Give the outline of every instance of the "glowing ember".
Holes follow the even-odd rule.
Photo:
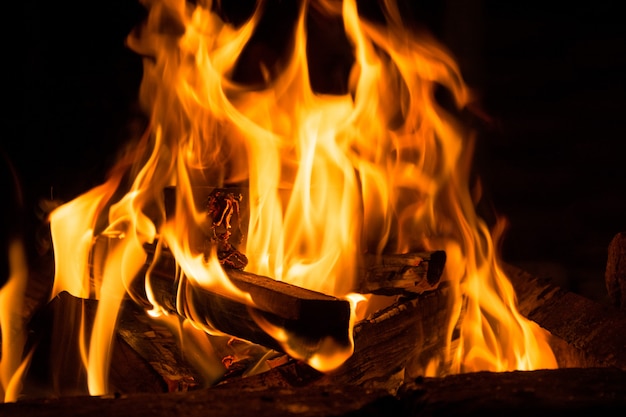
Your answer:
[[[262,7],[238,27],[223,21],[210,1],[161,0],[145,2],[150,11],[145,25],[127,41],[132,49],[145,56],[141,99],[150,116],[150,130],[115,168],[107,182],[54,211],[50,217],[56,260],[54,295],[65,290],[78,297],[96,297],[100,300],[94,326],[84,353],[91,394],[107,392],[107,371],[118,308],[128,289],[147,259],[144,245],[158,240],[172,251],[180,269],[193,285],[218,290],[252,306],[250,297],[230,283],[214,252],[208,259],[203,248],[196,245],[198,231],[206,227],[207,215],[193,191],[199,187],[248,186],[249,216],[245,253],[248,271],[338,297],[356,299],[352,294],[361,253],[404,253],[421,250],[446,250],[448,261],[443,275],[453,289],[451,322],[445,324],[450,345],[422,371],[429,375],[480,370],[525,370],[557,366],[543,331],[517,313],[514,291],[499,266],[492,236],[484,221],[477,216],[468,183],[473,138],[435,98],[435,89],[447,89],[459,110],[469,104],[470,94],[453,59],[433,38],[415,34],[403,24],[398,10],[390,0],[383,4],[385,23],[374,23],[359,16],[355,0],[303,2],[286,59],[276,68],[259,67],[266,80],[259,86],[236,82],[232,76],[262,17]],[[348,93],[325,95],[314,92],[309,81],[306,17],[312,7],[325,16],[342,16],[355,61],[347,81]],[[285,351],[325,372],[337,368],[352,352],[326,339],[315,353],[302,357],[287,332],[259,320],[259,325],[283,345]],[[90,280],[88,264],[92,242],[96,235],[107,235],[115,241],[103,260],[103,274],[97,282]],[[162,192],[169,186],[176,186],[175,214],[166,218]],[[150,314],[156,316],[167,314],[156,302]],[[194,311],[193,306],[179,305],[179,311]],[[221,363],[213,358],[205,363]],[[150,297],[149,279],[145,280]]]

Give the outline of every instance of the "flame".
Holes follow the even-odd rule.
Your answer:
[[[21,239],[12,239],[8,245],[8,261],[10,274],[6,283],[0,290],[0,326],[1,334],[0,381],[0,400],[9,401],[16,401],[21,389],[22,377],[29,362],[30,353],[26,358],[22,357],[26,341],[26,330],[24,326],[23,307],[23,299],[27,284],[28,270],[24,248]]]
[[[140,91],[141,102],[149,115],[149,130],[114,167],[107,182],[55,210],[50,217],[56,264],[53,296],[63,291],[100,300],[93,328],[83,354],[92,395],[107,392],[107,369],[119,306],[147,260],[144,246],[157,240],[174,254],[180,273],[188,278],[190,285],[218,291],[252,307],[252,298],[231,283],[213,254],[209,256],[194,243],[208,216],[197,204],[196,187],[218,187],[244,183],[248,186],[249,220],[245,250],[248,271],[342,298],[352,299],[353,311],[358,303],[352,295],[360,254],[444,249],[448,259],[444,277],[452,289],[450,322],[446,324],[449,345],[422,370],[428,375],[485,370],[537,369],[556,366],[545,332],[517,312],[514,290],[499,265],[494,244],[501,229],[491,231],[476,213],[469,182],[474,137],[453,114],[467,107],[473,98],[450,54],[437,41],[406,26],[396,5],[390,0],[381,3],[382,21],[361,17],[355,1],[302,1],[290,40],[287,57],[273,65],[244,61],[244,52],[255,43],[254,35],[265,15],[262,1],[246,21],[238,25],[225,21],[212,1],[144,0],[149,11],[146,23],[128,38],[129,46],[144,57],[144,76]],[[320,94],[311,87],[307,49],[307,17],[313,11],[329,18],[341,18],[354,58],[345,93]],[[305,357],[310,365],[326,372],[339,367],[353,352],[330,341]],[[95,280],[89,270],[94,239],[98,235],[112,238],[102,262],[102,273]],[[258,318],[259,325],[298,358],[290,334]],[[264,76],[261,84],[237,81],[237,68],[247,65]],[[167,216],[163,200],[164,188],[174,185],[177,189],[174,216]],[[168,312],[151,297],[150,268],[144,279],[153,315],[166,317]],[[434,97],[437,90],[446,90],[456,107],[449,111]],[[193,304],[176,306],[194,324]],[[209,334],[216,330],[198,326]]]

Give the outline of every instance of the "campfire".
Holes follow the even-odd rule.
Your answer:
[[[328,415],[323,397],[352,398],[340,414],[393,400],[394,407],[419,404],[419,390],[447,390],[465,375],[474,375],[479,384],[512,387],[536,382],[521,379],[533,374],[552,386],[569,377],[614,382],[623,374],[597,371],[596,366],[625,368],[626,358],[619,348],[626,322],[622,315],[570,294],[500,261],[497,247],[505,225],[500,220],[491,229],[474,208],[480,199],[480,183],[471,177],[474,134],[463,121],[470,113],[474,99],[450,53],[432,37],[405,24],[399,7],[390,0],[367,8],[353,0],[293,2],[291,19],[274,21],[262,3],[237,18],[211,1],[146,0],[147,20],[128,36],[128,46],[143,58],[144,71],[139,100],[149,120],[147,131],[125,149],[104,183],[54,209],[48,217],[54,252],[54,281],[46,304],[24,321],[27,273],[18,241],[9,245],[10,277],[0,293],[2,336],[1,388],[7,410],[41,398],[89,395],[82,405],[109,395],[168,394],[166,401],[230,398],[235,406],[238,391],[249,393],[251,404],[264,400],[256,394],[260,389],[282,402],[298,386],[303,399],[291,407]],[[590,368],[565,376],[547,371],[558,368]],[[343,58],[331,64],[322,50],[342,51]],[[612,288],[619,287],[620,277],[611,276]],[[136,414],[143,403],[132,402]],[[276,34],[266,35],[274,23]]]

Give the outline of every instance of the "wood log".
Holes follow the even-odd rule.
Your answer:
[[[354,291],[360,293],[370,293],[386,295],[400,294],[405,291],[420,293],[436,289],[439,284],[446,260],[446,255],[444,251],[433,251],[429,252],[419,252],[403,254],[384,254],[379,256],[368,254],[364,255],[364,266],[359,270],[357,286]]]
[[[350,306],[348,301],[292,285],[269,278],[237,270],[227,269],[225,271],[232,283],[240,289],[250,294],[255,306],[245,304],[226,293],[220,293],[192,285],[186,277],[176,273],[176,261],[170,251],[163,251],[156,261],[149,279],[157,302],[171,312],[179,314],[200,324],[209,326],[221,332],[271,348],[283,351],[281,345],[264,331],[256,322],[259,318],[283,329],[297,337],[302,349],[315,349],[321,340],[330,336],[338,345],[350,346],[350,337],[348,333],[350,316]],[[131,289],[131,296],[147,308],[152,307],[146,295],[144,281],[136,278]],[[94,253],[106,252],[110,238],[100,236],[94,245]],[[102,266],[94,264],[92,268],[92,275],[99,276]],[[140,275],[143,276],[154,259],[149,259]],[[154,256],[154,250],[148,250],[150,257]],[[92,259],[100,259],[103,257],[94,255]]]
[[[136,394],[102,397],[79,396],[40,400],[29,400],[0,404],[0,415],[27,417],[55,417],[59,415],[79,417],[91,417],[95,415],[131,415],[135,417],[169,417],[210,415],[214,417],[237,415],[259,417],[282,415],[304,417],[323,416],[380,416],[417,417],[439,415],[454,417],[482,415],[533,416],[585,416],[589,415],[622,416],[626,410],[626,371],[611,368],[572,368],[566,369],[495,373],[483,372],[453,375],[442,378],[420,378],[404,385],[395,394],[385,390],[351,385],[337,385],[329,387],[309,386],[285,388],[258,387],[254,389],[220,387],[181,393],[149,394]]]
[[[126,345],[131,349],[150,367],[152,371],[162,382],[162,392],[172,392],[187,391],[208,385],[200,373],[186,360],[186,356],[181,351],[178,338],[168,328],[151,318],[145,311],[132,301],[126,299],[123,303],[117,327],[117,338],[115,351],[120,350],[120,346]],[[128,363],[111,360],[111,374],[121,373],[128,367]],[[111,392],[127,393],[132,392],[147,392],[144,390],[129,390],[134,387],[122,386],[112,383]],[[141,372],[136,371],[139,375],[147,372]]]
[[[326,375],[308,373],[302,364],[293,363],[250,378],[238,381],[227,381],[232,385],[243,384],[243,388],[257,385],[272,386],[324,385],[337,383],[375,385],[377,381],[384,381],[403,369],[408,376],[418,376],[428,359],[432,358],[445,343],[444,336],[439,327],[448,320],[448,286],[443,283],[437,290],[425,293],[412,299],[402,298],[369,319],[357,324],[354,332],[355,352],[347,362],[333,373]],[[615,367],[626,370],[626,317],[620,312],[555,286],[547,280],[536,277],[512,265],[502,265],[517,292],[518,304],[521,313],[552,333],[550,342],[560,367]]]
[[[623,311],[626,311],[626,232],[621,232],[614,236],[608,247],[608,255],[605,276],[605,282],[609,297],[615,306]]]
[[[441,351],[445,343],[445,332],[441,332],[441,324],[447,322],[450,313],[449,302],[449,287],[443,283],[437,290],[421,294],[411,294],[398,298],[395,302],[356,324],[354,330],[355,352],[346,362],[333,372],[325,374],[313,371],[305,364],[295,361],[260,374],[245,378],[228,380],[223,383],[231,387],[239,387],[243,389],[250,389],[260,386],[269,387],[332,386],[340,384],[373,386],[386,389],[395,389],[402,380],[404,371],[408,375],[419,374],[428,360]]]
[[[572,366],[615,367],[626,370],[626,315],[620,311],[559,288],[546,280],[532,275],[512,265],[504,265],[504,269],[511,280],[517,294],[520,312],[553,334],[552,345],[560,367]]]

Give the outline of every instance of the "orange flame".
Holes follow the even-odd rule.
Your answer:
[[[207,260],[200,248],[194,246],[194,235],[207,218],[196,202],[195,187],[247,183],[250,209],[247,242],[248,271],[347,299],[355,283],[359,254],[444,249],[448,256],[444,279],[451,283],[454,295],[446,350],[422,371],[429,375],[484,370],[531,369],[556,366],[544,332],[517,312],[514,290],[499,265],[489,229],[476,213],[468,185],[473,136],[434,97],[438,87],[447,90],[460,110],[472,99],[454,60],[438,42],[405,26],[397,6],[391,0],[381,3],[385,23],[375,23],[360,16],[355,0],[302,2],[286,62],[270,69],[258,64],[265,79],[261,86],[236,82],[233,75],[263,16],[262,2],[247,21],[238,26],[223,21],[211,1],[157,0],[144,2],[149,9],[147,21],[128,41],[131,48],[144,56],[144,75],[139,96],[150,117],[150,130],[114,169],[109,181],[55,210],[50,217],[56,260],[54,295],[65,290],[79,297],[95,297],[100,300],[95,322],[84,355],[91,394],[105,394],[112,338],[120,303],[147,259],[144,245],[158,239],[174,253],[179,268],[195,286],[218,289],[251,306],[251,298],[231,284],[213,256]],[[314,92],[309,79],[306,18],[311,6],[328,16],[341,16],[355,60],[348,79],[348,93],[325,95]],[[100,277],[95,281],[89,275],[90,249],[97,234],[114,237]],[[308,358],[310,365],[325,371],[338,367],[352,352],[328,352],[326,345]],[[173,184],[177,187],[175,215],[166,217],[162,191]],[[261,321],[260,325],[288,349],[290,335]],[[155,302],[152,315],[165,313]],[[452,344],[453,330],[459,329],[460,338]],[[178,306],[180,310],[193,311],[193,306]],[[152,293],[146,278],[148,298]]]
[[[22,376],[29,363],[29,354],[26,358],[22,357],[26,341],[26,329],[24,328],[23,301],[28,275],[28,270],[24,248],[21,239],[14,239],[9,242],[8,249],[8,259],[10,274],[6,283],[0,290],[0,329],[1,333],[0,380],[0,400],[9,401],[16,401],[21,390]]]

